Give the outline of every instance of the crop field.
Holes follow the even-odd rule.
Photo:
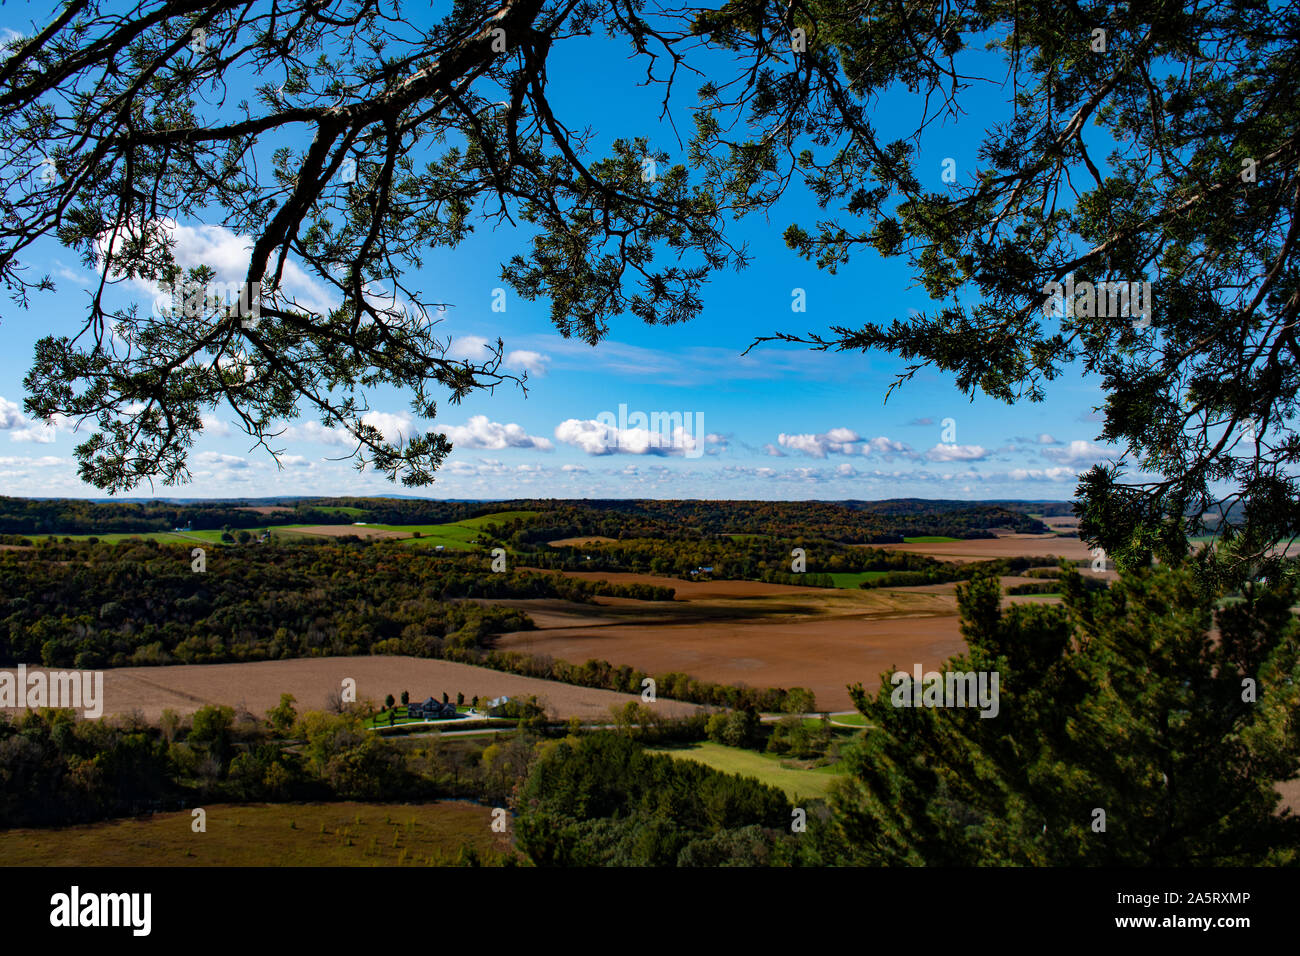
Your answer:
[[[536,696],[557,718],[601,719],[610,717],[610,708],[641,699],[637,696],[505,673],[455,662],[408,657],[379,655],[359,657],[326,657],[254,662],[109,668],[104,673],[104,715],[139,711],[147,720],[156,721],[167,708],[183,715],[213,703],[243,709],[259,717],[278,704],[282,693],[293,694],[299,711],[325,709],[332,694],[337,694],[345,677],[356,681],[357,700],[381,704],[389,693],[397,697],[406,689],[414,700],[446,692],[454,699],[457,693],[483,698]],[[678,716],[696,712],[696,705],[663,700],[657,705],[665,715]],[[28,673],[48,670],[32,666]]]
[[[975,561],[1014,557],[1040,557],[1052,555],[1075,561],[1092,560],[1091,550],[1078,537],[1064,537],[1053,534],[1038,535],[1010,534],[986,539],[907,538],[903,544],[887,544],[874,546],[892,550],[907,551],[928,555],[944,561]]]
[[[191,811],[170,812],[81,826],[0,831],[0,858],[9,866],[417,866],[454,863],[464,847],[480,854],[511,853],[508,835],[491,831],[491,808],[458,800],[421,804],[371,804],[367,803],[207,805],[206,832],[193,832]]]
[[[807,687],[815,692],[818,709],[845,710],[852,708],[847,686],[859,681],[871,690],[892,666],[910,670],[917,661],[928,669],[964,650],[953,595],[899,590],[872,591],[807,588],[757,582],[683,582],[646,575],[572,572],[576,576],[677,586],[677,600],[670,604],[601,598],[596,608],[548,608],[545,615],[532,614],[538,629],[498,637],[497,647],[579,663],[594,658],[637,667],[649,673],[680,672],[722,684],[741,683],[754,687]]]
[[[274,537],[283,539],[356,536],[364,539],[387,538],[400,539],[409,545],[419,547],[435,547],[440,545],[449,550],[476,550],[473,542],[487,525],[535,516],[535,511],[506,511],[451,523],[399,525],[370,524],[318,525],[267,522],[231,529],[231,534],[247,531],[256,537],[268,530]],[[60,540],[65,537],[75,541],[84,541],[93,538],[102,543],[112,544],[131,539],[153,540],[167,544],[202,544],[221,545],[222,529],[175,532],[108,533],[56,535]],[[281,512],[291,513],[291,509],[265,507],[244,509],[270,518]],[[365,514],[361,508],[331,507],[317,508],[324,512],[355,515]],[[46,536],[32,535],[33,540]]]

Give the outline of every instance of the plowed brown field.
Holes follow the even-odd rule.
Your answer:
[[[157,720],[165,708],[188,714],[209,703],[242,708],[260,716],[279,703],[281,693],[294,694],[299,712],[325,709],[330,694],[338,691],[344,678],[355,679],[358,700],[368,699],[381,704],[388,693],[397,697],[407,689],[416,700],[446,692],[453,700],[460,691],[469,699],[536,695],[560,719],[576,716],[586,719],[609,717],[611,707],[640,697],[509,674],[453,662],[393,656],[315,658],[264,662],[117,668],[104,671],[104,715],[140,710],[148,720]],[[683,715],[695,712],[695,705],[662,701],[657,706],[668,715]]]

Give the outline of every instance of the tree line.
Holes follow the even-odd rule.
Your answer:
[[[146,540],[127,540],[114,546],[70,543],[0,551],[0,661],[83,667],[268,660],[307,656],[365,654],[389,640],[405,639],[414,654],[448,638],[476,644],[489,635],[533,627],[523,611],[478,603],[476,599],[544,597],[586,602],[597,594],[671,601],[673,590],[645,585],[628,586],[519,571],[492,574],[481,556],[433,554],[415,549],[329,543],[270,544],[210,553],[203,573],[194,572],[189,550]]]

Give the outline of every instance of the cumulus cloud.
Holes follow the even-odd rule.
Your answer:
[[[784,452],[769,442],[763,446],[763,453],[772,457],[786,457]]]
[[[299,424],[293,425],[285,429],[283,437],[289,440],[303,441],[336,446],[346,445],[356,443],[354,439],[342,428],[330,428],[322,425],[316,421],[309,420]]]
[[[247,275],[253,244],[252,237],[238,235],[222,225],[185,226],[166,218],[157,224],[170,238],[173,255],[178,265],[185,269],[201,265],[209,266],[216,274],[214,281],[229,286],[242,282]],[[293,260],[286,260],[279,288],[286,297],[313,312],[326,313],[335,306],[335,301],[328,289]],[[153,299],[155,310],[159,312],[170,305],[170,299],[159,284],[150,280],[131,278],[130,283]],[[101,253],[107,249],[106,239],[98,244]]]
[[[778,436],[778,443],[781,447],[807,454],[814,457],[823,458],[832,453],[853,454],[856,449],[854,445],[861,437],[851,429],[840,427],[818,434],[807,433],[801,434],[787,434],[783,433]]]
[[[221,437],[229,436],[232,432],[231,426],[227,423],[217,418],[214,415],[206,414],[202,416],[202,424],[204,433],[210,435]]]
[[[1010,441],[1021,445],[1059,445],[1061,442],[1048,433],[1044,432],[1032,437],[1020,436],[1013,437]]]
[[[0,396],[0,430],[8,430],[26,426],[27,420],[21,412],[19,405]]]
[[[550,361],[550,357],[536,351],[528,350],[513,350],[505,356],[504,363],[507,367],[526,370],[530,375],[539,376],[545,376]]]
[[[290,441],[302,441],[334,446],[354,446],[357,440],[342,426],[326,427],[313,419],[287,427],[281,436]],[[407,412],[390,413],[372,410],[363,414],[361,418],[362,423],[377,428],[387,442],[397,444],[413,436],[415,430],[413,417]]]
[[[245,469],[249,467],[249,463],[247,459],[237,456],[210,451],[205,451],[196,455],[195,460],[198,464],[212,468],[218,467],[228,469]]]
[[[940,444],[936,445],[926,452],[925,456],[928,460],[936,462],[969,461],[976,461],[983,460],[990,453],[980,445]]]
[[[622,428],[596,420],[567,419],[555,428],[555,438],[561,442],[577,447],[589,455],[600,456],[615,454],[648,455],[660,456],[697,454],[698,440],[683,427],[675,427],[669,432],[644,428]]]
[[[1076,466],[1089,466],[1112,456],[1113,452],[1107,448],[1089,441],[1075,440],[1062,448],[1047,448],[1042,451],[1043,456],[1062,465]]]
[[[0,430],[10,431],[10,441],[49,444],[55,441],[59,432],[72,429],[72,420],[65,416],[56,414],[51,422],[47,422],[28,418],[22,412],[18,404],[0,397]]]
[[[453,338],[449,344],[446,354],[446,358],[454,360],[473,362],[483,362],[494,353],[487,340],[480,336],[466,335]]]
[[[375,411],[371,411],[364,414],[361,419],[363,424],[373,426],[383,434],[385,441],[392,443],[399,443],[412,436],[413,430],[413,417],[406,412],[390,413]]]
[[[57,414],[48,422],[28,418],[22,413],[19,405],[0,396],[0,431],[10,431],[10,441],[46,444],[55,442],[59,431],[73,429],[72,420],[65,416]]]
[[[1074,469],[1065,467],[1053,467],[1045,469],[1013,469],[1003,475],[994,475],[989,477],[995,480],[1004,478],[1015,481],[1062,481],[1075,479],[1077,475]]]
[[[505,424],[491,421],[484,415],[474,415],[463,426],[443,426],[438,428],[455,446],[496,450],[507,448],[533,448],[545,451],[553,450],[553,442],[543,437],[528,435],[521,425],[513,423]]]
[[[903,442],[889,439],[885,436],[879,436],[865,441],[862,448],[862,454],[865,456],[869,455],[891,460],[896,457],[915,458],[916,454],[910,446]]]

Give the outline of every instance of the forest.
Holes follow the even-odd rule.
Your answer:
[[[490,634],[529,628],[532,622],[520,611],[475,603],[472,599],[546,597],[585,601],[598,594],[671,601],[673,590],[645,585],[615,585],[519,571],[495,574],[474,558],[363,544],[272,544],[214,552],[203,574],[193,571],[189,549],[130,539],[117,545],[40,542],[37,547],[0,551],[0,661],[84,668],[172,663],[206,663],[368,653],[387,640],[401,640],[411,653],[450,644],[474,645]]]
[[[792,807],[779,790],[694,763],[645,753],[645,744],[703,739],[704,717],[634,722],[620,718],[617,732],[586,732],[521,721],[517,732],[490,738],[389,738],[364,730],[360,712],[298,714],[293,696],[285,695],[264,721],[223,706],[206,706],[186,717],[167,711],[156,725],[128,716],[108,721],[78,720],[70,711],[35,711],[12,720],[0,715],[0,828],[66,825],[175,809],[204,803],[283,802],[350,800],[397,802],[459,798],[513,809],[519,852],[479,862],[517,864],[756,865],[816,863],[817,840],[791,833]],[[809,830],[822,827],[827,814],[821,809],[813,812]]]
[[[520,570],[494,573],[482,557],[365,542],[269,543],[213,551],[204,573],[194,573],[188,548],[130,539],[115,545],[41,540],[34,546],[0,550],[0,664],[24,663],[83,668],[253,661],[333,655],[390,654],[452,660],[529,676],[624,692],[640,692],[644,678],[654,677],[661,696],[705,704],[778,710],[797,688],[757,688],[718,684],[675,672],[651,674],[599,660],[572,663],[491,648],[494,635],[532,629],[533,623],[524,611],[477,602],[494,598],[553,598],[581,602],[600,596],[671,602],[674,589],[640,583],[609,583]]]
[[[1031,534],[1050,530],[1038,520],[1006,506],[960,502],[838,502],[598,500],[571,501],[551,499],[490,502],[447,502],[427,499],[373,498],[286,499],[274,502],[287,510],[261,515],[250,508],[273,506],[270,501],[192,503],[146,502],[100,502],[72,499],[33,499],[0,497],[0,534],[48,535],[162,532],[187,525],[197,531],[262,524],[350,524],[358,520],[373,524],[423,524],[452,522],[508,510],[541,511],[523,541],[539,541],[576,536],[704,538],[727,533],[765,534],[785,537],[807,535],[853,544],[898,542],[909,535],[942,535],[956,537],[988,537],[993,527]]]

